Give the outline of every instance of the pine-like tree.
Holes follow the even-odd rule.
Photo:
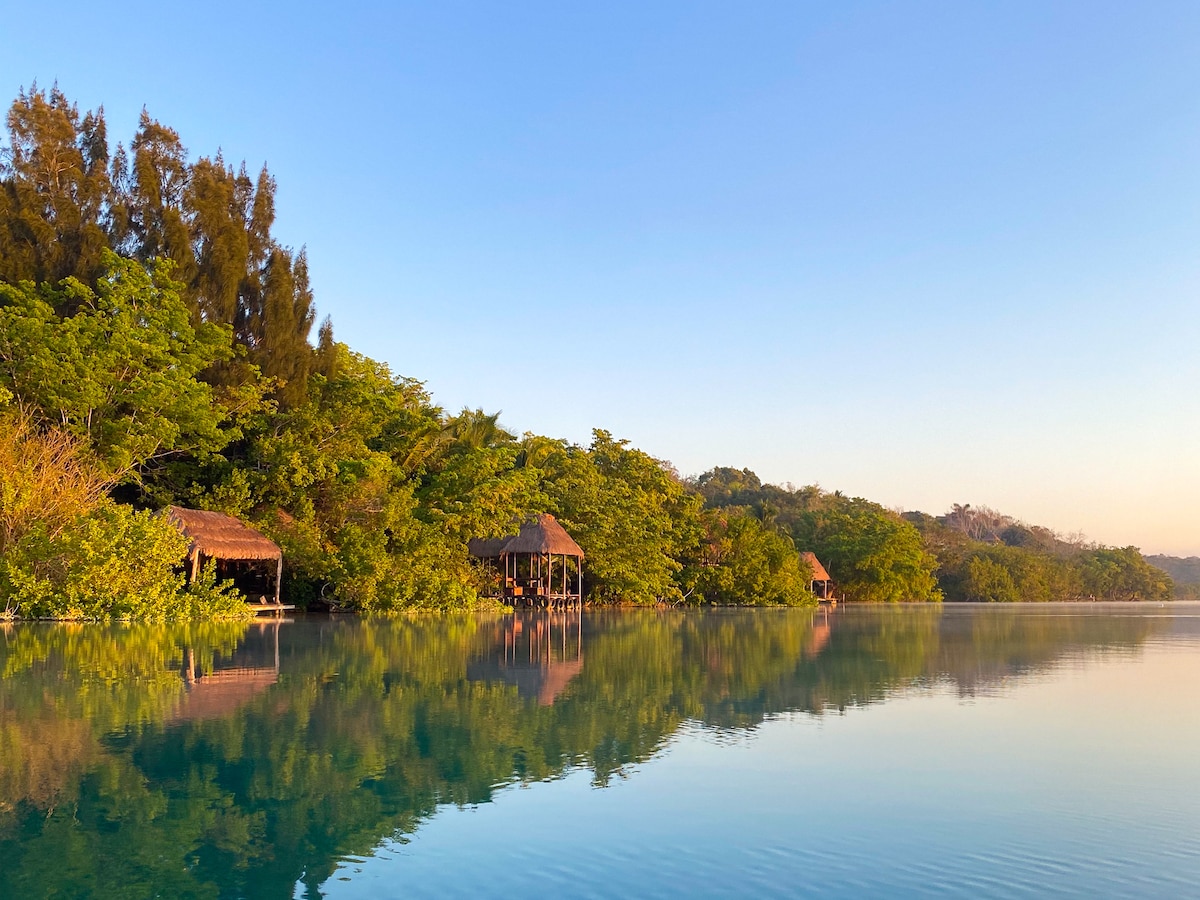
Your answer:
[[[4,200],[0,205],[0,279],[10,282],[27,280],[55,282],[72,275],[91,283],[103,270],[102,254],[110,245],[114,194],[109,171],[109,156],[103,108],[80,117],[78,110],[55,85],[47,94],[35,86],[27,93],[22,90],[6,118],[9,140],[2,177]]]

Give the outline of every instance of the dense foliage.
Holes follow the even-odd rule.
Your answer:
[[[1147,562],[1166,573],[1174,583],[1176,597],[1181,599],[1200,600],[1200,557],[1174,557],[1163,555],[1151,555],[1145,557]]]
[[[1047,529],[1028,526],[985,507],[976,508],[957,504],[948,514],[936,518],[919,512],[905,515],[921,532],[927,544],[938,558],[938,580],[948,599],[978,602],[1081,600],[1167,600],[1173,597],[1173,585],[1166,573],[1150,565],[1135,547],[1113,548],[1091,545],[1079,540],[1065,540]]]
[[[941,596],[934,575],[936,561],[923,545],[918,531],[898,515],[862,498],[847,498],[839,492],[825,492],[813,486],[797,489],[762,484],[754,472],[719,467],[695,479],[695,486],[710,506],[721,508],[746,508],[763,523],[790,537],[797,547],[814,552],[837,584],[839,594],[850,600],[883,602],[939,600]]]
[[[816,602],[799,551],[814,551],[846,599],[884,602],[959,599],[1137,598],[1162,594],[1136,551],[1093,548],[1067,565],[1055,553],[1006,540],[967,544],[944,537],[949,526],[910,521],[869,501],[809,487],[794,490],[762,484],[752,472],[721,468],[686,481],[665,463],[598,429],[587,447],[530,433],[518,438],[481,409],[448,414],[417,383],[335,341],[328,319],[310,344],[315,313],[305,257],[273,238],[275,182],[265,167],[255,180],[217,156],[190,160],[177,133],[144,113],[128,148],[110,149],[103,110],[81,114],[57,88],[19,95],[7,116],[8,144],[0,165],[0,401],[7,441],[0,452],[0,598],[9,614],[97,618],[143,616],[154,610],[230,610],[227,593],[201,590],[203,602],[188,599],[174,565],[180,545],[147,511],[174,504],[228,512],[262,529],[285,548],[287,600],[367,611],[465,607],[477,601],[486,578],[467,555],[467,539],[511,534],[529,515],[553,513],[586,551],[584,591],[593,602],[797,605]]]

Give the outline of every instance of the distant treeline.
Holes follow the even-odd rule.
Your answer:
[[[1200,557],[1193,556],[1184,558],[1161,555],[1151,555],[1146,557],[1147,562],[1166,573],[1174,581],[1176,597],[1181,599],[1200,600]]]
[[[797,550],[813,550],[835,579],[839,596],[854,600],[1154,598],[1170,594],[1170,579],[1155,580],[1138,552],[966,534],[948,517],[903,517],[872,502],[810,487],[791,490],[760,484],[754,473],[721,468],[687,481],[668,465],[598,429],[589,446],[503,429],[496,414],[439,409],[422,386],[336,341],[328,319],[311,341],[315,309],[304,252],[285,247],[273,235],[275,182],[265,167],[255,179],[217,155],[191,160],[177,133],[144,113],[129,146],[109,144],[103,110],[81,114],[58,89],[32,88],[11,104],[0,174],[0,615],[100,618],[239,613],[237,598],[208,578],[186,589],[179,569],[184,540],[153,511],[172,503],[229,512],[261,528],[285,548],[287,599],[371,611],[463,607],[477,601],[483,578],[466,553],[468,538],[502,536],[533,513],[553,513],[586,551],[585,592],[593,602],[763,604],[811,604],[810,573]]]
[[[986,602],[1171,599],[1172,579],[1146,562],[1136,547],[1110,548],[1064,539],[1044,527],[1030,526],[988,508],[957,504],[942,517],[911,511],[895,517],[874,504],[809,487],[796,490],[761,484],[749,470],[715,469],[695,482],[709,505],[742,507],[791,535],[798,546],[815,548],[835,582],[848,584],[850,599],[895,600],[939,596],[949,601]]]

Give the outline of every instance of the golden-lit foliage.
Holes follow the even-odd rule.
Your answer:
[[[37,426],[30,414],[19,409],[0,410],[0,557],[37,526],[43,528],[48,536],[55,537],[80,516],[94,509],[112,484],[112,480],[89,451],[85,443],[59,428]]]

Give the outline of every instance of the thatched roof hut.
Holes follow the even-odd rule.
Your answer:
[[[233,517],[222,513],[171,506],[166,511],[167,519],[178,528],[189,541],[188,559],[191,564],[191,577],[195,577],[204,558],[234,561],[275,561],[275,601],[278,605],[282,565],[282,549],[264,535]]]
[[[503,553],[546,554],[572,556],[581,559],[585,556],[583,551],[551,514],[542,514],[522,526],[517,536],[510,539],[503,548]]]
[[[821,599],[826,599],[829,592],[829,584],[832,580],[823,566],[814,554],[809,551],[805,551],[800,554],[802,560],[811,567],[811,588]],[[820,589],[816,589],[819,583]]]
[[[189,555],[196,551],[209,558],[236,560],[277,560],[283,556],[280,547],[264,535],[233,517],[222,513],[171,506],[167,511],[167,517],[190,541]]]
[[[551,514],[541,514],[524,524],[517,535],[508,537],[470,540],[467,547],[472,556],[486,560],[499,560],[502,564],[505,584],[504,592],[507,597],[540,598],[555,602],[582,599],[582,563],[585,553]],[[574,586],[569,583],[568,568],[573,570]],[[574,558],[575,562],[568,566],[567,558]]]
[[[810,566],[812,574],[812,581],[827,581],[831,580],[827,572],[814,553],[808,551],[800,553],[801,559]]]

